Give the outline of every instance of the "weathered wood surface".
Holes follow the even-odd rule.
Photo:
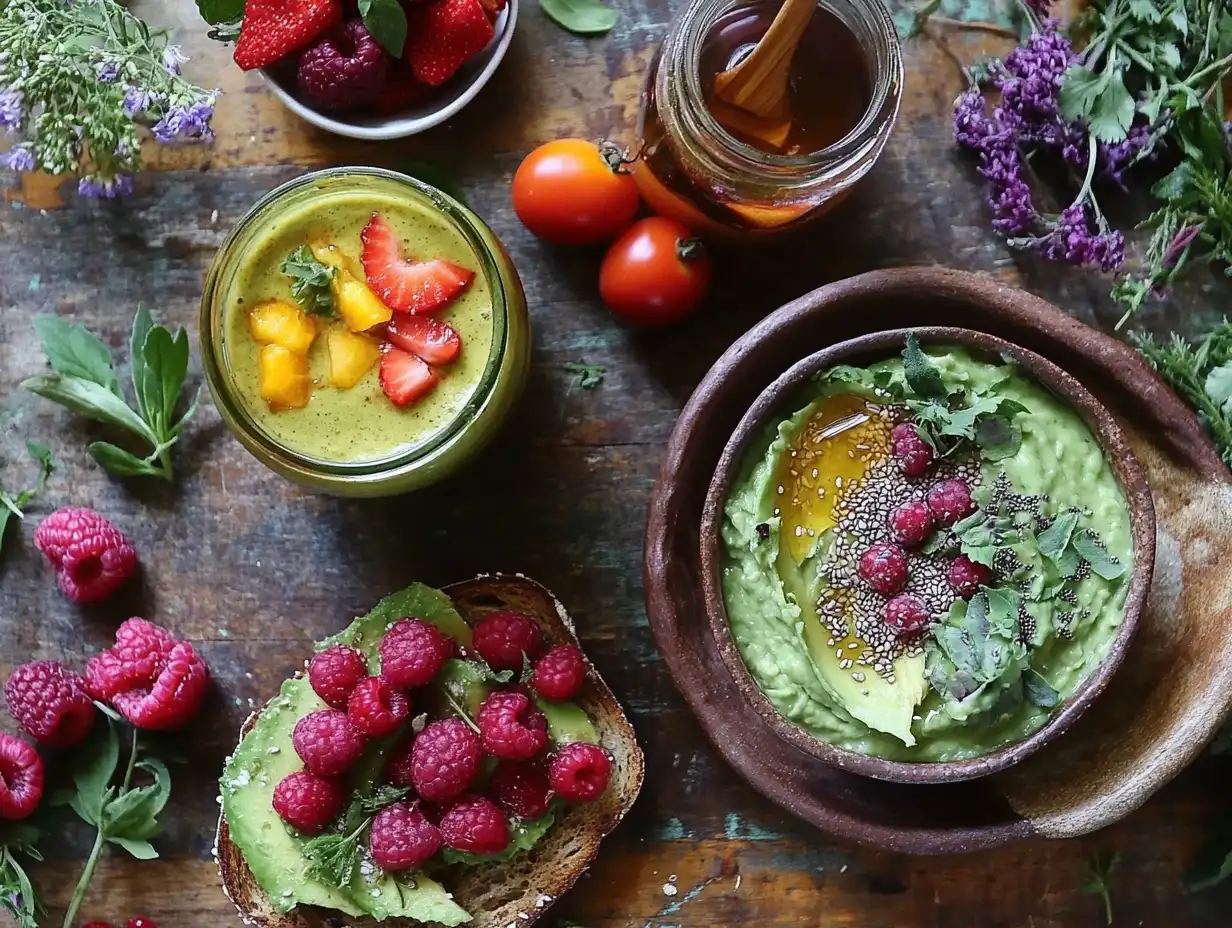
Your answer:
[[[117,920],[142,910],[166,926],[235,924],[210,862],[216,774],[244,715],[303,660],[312,639],[333,631],[386,592],[416,578],[440,584],[486,570],[521,570],[552,587],[572,610],[593,659],[630,710],[649,758],[646,792],[593,871],[558,911],[587,926],[819,925],[876,928],[1072,928],[1102,924],[1102,904],[1078,891],[1092,850],[1121,850],[1124,860],[1112,886],[1118,925],[1156,928],[1227,926],[1232,889],[1185,897],[1178,876],[1213,818],[1227,810],[1226,766],[1203,760],[1128,821],[1086,840],[1018,847],[976,857],[911,859],[839,846],[761,799],[716,758],[666,676],[653,647],[642,604],[640,561],[645,501],[675,416],[702,373],[736,336],[773,307],[817,285],[874,267],[928,262],[982,271],[1041,293],[1087,321],[1110,327],[1117,317],[1100,277],[1022,261],[992,237],[972,170],[951,148],[948,111],[961,82],[950,58],[930,42],[912,45],[903,121],[878,170],[816,235],[764,255],[723,257],[712,302],[690,323],[668,334],[633,334],[614,325],[595,297],[598,252],[557,250],[530,238],[512,214],[508,181],[520,157],[538,142],[563,135],[632,137],[643,67],[670,14],[665,0],[622,1],[620,25],[605,39],[584,40],[561,33],[528,3],[509,57],[490,87],[450,125],[418,139],[380,145],[351,143],[318,133],[284,112],[255,76],[244,76],[203,35],[190,0],[137,4],[152,20],[177,26],[193,60],[188,73],[223,89],[214,147],[153,152],[132,200],[110,206],[81,201],[65,186],[0,176],[7,205],[0,211],[0,476],[5,486],[23,485],[31,472],[19,449],[26,436],[50,443],[63,466],[0,562],[0,674],[31,657],[57,657],[80,667],[127,614],[147,615],[200,645],[219,684],[199,729],[174,743],[183,756],[156,864],[109,857],[83,915]],[[261,193],[312,166],[353,163],[404,165],[411,160],[444,164],[508,246],[527,286],[535,325],[535,360],[528,397],[498,443],[470,472],[436,489],[392,502],[349,502],[301,493],[262,468],[228,434],[207,402],[178,450],[179,483],[112,482],[83,453],[91,428],[15,386],[42,366],[29,320],[35,312],[65,313],[101,332],[120,352],[137,301],[194,333],[202,277],[226,231]],[[78,610],[61,598],[30,540],[38,517],[64,504],[90,504],[107,513],[137,541],[145,565],[140,590],[101,608]],[[1225,311],[1227,288],[1213,276],[1194,283],[1143,318],[1152,329],[1192,331]],[[53,906],[65,904],[85,849],[83,833],[57,844],[38,875]],[[606,365],[607,377],[597,390],[579,391],[561,366],[570,360]],[[969,60],[987,38],[952,36],[954,50]]]

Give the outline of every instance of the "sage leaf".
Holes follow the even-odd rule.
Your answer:
[[[598,35],[607,33],[613,28],[617,20],[617,12],[597,0],[540,0],[540,5],[549,18],[568,31],[581,35]]]
[[[1059,700],[1059,694],[1038,671],[1028,667],[1024,672],[1022,679],[1027,700],[1037,707],[1049,709],[1055,707]]]
[[[152,404],[147,395],[145,352],[146,341],[153,324],[152,317],[149,311],[143,304],[139,304],[134,319],[130,342],[130,364],[131,378],[139,409],[146,420],[150,420]]]
[[[1126,570],[1125,564],[1111,555],[1096,535],[1089,530],[1084,530],[1073,537],[1073,546],[1076,553],[1090,564],[1093,572],[1107,580],[1113,580],[1122,576]]]
[[[408,24],[406,13],[399,0],[359,0],[358,7],[365,27],[377,42],[394,58],[402,58],[407,36]]]
[[[107,841],[121,847],[137,860],[150,860],[159,858],[157,850],[146,840],[138,840],[122,837],[108,837]]]
[[[975,440],[985,460],[996,461],[1015,456],[1022,445],[1022,433],[1000,414],[982,418],[975,429]]]
[[[122,397],[109,350],[105,344],[81,325],[70,323],[56,315],[35,315],[33,324],[42,342],[45,354],[52,369],[62,376],[78,378],[103,387],[118,397]]]
[[[938,371],[920,347],[918,340],[913,333],[906,337],[906,345],[902,354],[904,361],[904,374],[910,388],[921,397],[932,399],[944,399],[948,397],[948,392]]]
[[[153,372],[158,383],[157,392],[160,403],[155,412],[159,429],[165,431],[167,425],[171,423],[188,370],[189,350],[187,334],[183,328],[178,329],[174,338],[166,328],[156,326],[148,334],[142,351],[147,369]]]

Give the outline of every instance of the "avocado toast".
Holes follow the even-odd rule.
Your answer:
[[[289,732],[296,719],[324,706],[303,674],[284,682],[281,693],[242,727],[240,744],[224,772],[216,853],[225,890],[246,923],[263,928],[305,928],[327,924],[364,925],[377,921],[402,927],[423,922],[498,928],[513,924],[530,925],[582,874],[598,853],[600,841],[619,823],[640,791],[644,763],[632,729],[610,690],[590,667],[573,701],[544,709],[553,746],[573,741],[597,741],[611,760],[610,780],[600,796],[588,804],[553,803],[550,815],[533,822],[514,821],[508,850],[484,859],[438,856],[412,876],[372,873],[371,861],[361,861],[345,890],[315,878],[303,853],[306,838],[283,824],[270,805],[274,782],[299,767]],[[532,618],[547,644],[577,646],[576,634],[565,610],[546,589],[525,578],[495,575],[469,580],[437,591],[417,585],[386,598],[371,612],[322,645],[352,645],[372,659],[378,637],[396,621],[417,612],[467,646],[470,628],[496,613],[515,613]],[[356,768],[384,764],[389,745],[378,741]],[[451,660],[454,671],[466,661]],[[414,713],[423,712],[417,695]]]

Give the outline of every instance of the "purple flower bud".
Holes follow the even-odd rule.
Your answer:
[[[188,107],[174,109],[165,114],[161,120],[152,127],[151,132],[161,143],[168,144],[178,141],[210,141],[215,137],[210,125],[214,110],[214,99],[212,95],[195,102]]]
[[[152,108],[158,102],[155,94],[131,86],[126,89],[122,105],[126,114],[133,117],[143,114]]]
[[[956,143],[961,147],[979,151],[988,136],[993,131],[993,127],[987,115],[985,100],[979,88],[972,88],[959,95],[954,104],[954,135]]]
[[[23,94],[19,91],[5,88],[0,90],[0,125],[7,133],[19,128],[24,118],[23,103]]]
[[[1077,265],[1096,265],[1106,272],[1118,269],[1124,260],[1124,238],[1120,231],[1094,235],[1090,233],[1086,204],[1075,204],[1063,211],[1052,231],[1035,241],[1034,246],[1045,259]]]
[[[113,83],[119,78],[119,68],[116,62],[108,60],[97,63],[95,68],[97,80],[102,83]]]
[[[1175,266],[1187,247],[1197,238],[1201,231],[1201,225],[1190,225],[1181,229],[1174,237],[1165,250],[1160,262],[1161,266],[1165,268],[1171,268]]]
[[[79,180],[78,189],[79,194],[88,198],[101,199],[112,199],[131,194],[133,190],[133,180],[131,176],[123,174],[108,178],[97,175],[92,175],[84,177]]]
[[[164,50],[162,61],[164,68],[171,74],[177,76],[181,74],[181,66],[189,59],[182,52],[181,47],[174,45],[167,45]]]

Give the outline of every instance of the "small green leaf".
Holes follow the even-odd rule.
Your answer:
[[[1037,707],[1050,709],[1056,706],[1059,700],[1059,694],[1038,671],[1029,667],[1024,671],[1023,678],[1024,689],[1027,700]]]
[[[1159,199],[1176,203],[1186,201],[1192,195],[1196,195],[1195,180],[1195,173],[1191,163],[1183,160],[1180,164],[1153,186],[1151,191],[1152,195]]]
[[[999,461],[1016,455],[1022,444],[1022,433],[1000,414],[982,418],[976,427],[975,440],[984,458],[990,461]]]
[[[144,354],[144,348],[148,334],[153,325],[151,314],[143,304],[139,304],[135,314],[130,342],[130,360],[131,378],[140,411],[148,422],[151,418],[151,404],[146,394],[146,370]]]
[[[150,860],[159,858],[159,854],[148,841],[132,839],[123,837],[110,837],[106,839],[125,850],[133,857],[139,860]]]
[[[1092,135],[1099,141],[1109,144],[1114,144],[1122,141],[1126,138],[1135,114],[1135,103],[1121,76],[1117,74],[1109,79],[1108,83],[1095,102],[1087,123]]]
[[[211,25],[226,23],[241,19],[244,12],[245,0],[197,0],[197,5],[200,13],[205,22]]]
[[[358,6],[364,25],[376,41],[394,58],[401,58],[407,38],[408,25],[406,13],[398,0],[359,0]]]
[[[617,20],[617,13],[597,0],[540,0],[541,7],[550,18],[563,28],[571,32],[582,35],[598,35],[607,33],[613,28]]]
[[[138,434],[153,445],[157,443],[155,437],[144,420],[114,393],[97,383],[74,376],[51,375],[33,377],[22,382],[21,386],[27,390],[59,404],[90,419],[119,427]]]
[[[1095,73],[1081,64],[1070,65],[1063,76],[1059,99],[1059,106],[1062,117],[1070,121],[1084,121],[1090,116],[1099,97],[1103,92],[1109,79],[1105,73]]]
[[[96,725],[85,743],[73,752],[73,778],[76,789],[71,805],[75,812],[88,823],[98,827],[102,820],[103,809],[107,801],[111,781],[115,774],[119,756],[119,743],[114,725],[110,723],[103,725]]]
[[[1050,525],[1037,535],[1037,544],[1040,555],[1051,560],[1056,561],[1061,554],[1069,545],[1078,523],[1079,515],[1076,511],[1068,510],[1056,516]]]
[[[914,334],[907,335],[906,343],[902,356],[904,360],[904,374],[909,387],[919,396],[929,399],[944,399],[948,397],[948,393],[940,374],[920,347],[918,340]]]
[[[567,362],[562,366],[566,372],[577,376],[575,383],[584,390],[594,389],[603,382],[606,372],[606,367],[574,362]]]
[[[1232,874],[1232,822],[1225,820],[1219,822],[1210,838],[1199,848],[1192,862],[1181,877],[1186,892],[1200,892],[1225,882]]]
[[[441,851],[441,858],[443,862],[480,866],[486,866],[510,860],[518,854],[533,848],[547,833],[555,822],[555,812],[550,812],[541,818],[527,822],[516,822],[511,825],[511,839],[506,849],[495,855],[475,855],[446,848]]]
[[[1124,575],[1126,568],[1124,563],[1110,554],[1097,536],[1088,529],[1073,536],[1073,547],[1076,553],[1090,564],[1093,572],[1105,579],[1110,580],[1116,579]]]
[[[181,327],[174,338],[167,329],[157,325],[149,331],[142,350],[146,368],[152,375],[146,380],[152,380],[156,385],[151,392],[157,403],[152,403],[156,427],[164,432],[172,421],[187,372],[189,356],[187,334]]]
[[[122,395],[112,364],[110,352],[104,343],[80,324],[71,324],[59,316],[49,315],[36,315],[34,319],[34,326],[42,342],[45,353],[53,370],[66,377],[78,378],[101,386],[122,400]]]
[[[1157,0],[1128,0],[1128,6],[1131,16],[1143,22],[1152,24],[1162,21],[1162,14],[1158,7]]]
[[[358,803],[361,811],[368,814],[373,814],[388,806],[405,798],[410,792],[409,788],[396,787],[388,785],[377,785],[370,794],[359,798]]]
[[[145,476],[165,476],[163,471],[146,461],[111,443],[99,441],[90,444],[87,449],[93,459],[110,475],[122,478]]]
[[[292,279],[291,288],[292,297],[307,311],[314,314],[331,315],[336,311],[330,287],[337,270],[317,261],[308,246],[300,245],[286,256],[279,267],[280,273]]]
[[[1222,365],[1211,369],[1207,375],[1204,384],[1204,390],[1211,399],[1221,407],[1221,411],[1226,415],[1232,415],[1232,360]]]

